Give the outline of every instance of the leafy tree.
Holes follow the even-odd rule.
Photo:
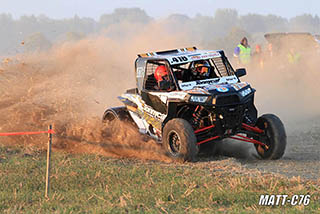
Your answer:
[[[15,26],[15,22],[10,14],[0,14],[0,27],[1,25],[0,32],[0,42],[1,40],[0,47],[0,52],[5,52],[15,45],[16,42],[17,44],[17,32]]]
[[[288,20],[282,17],[273,15],[269,15],[265,17],[265,20],[266,32],[284,32],[288,31]]]
[[[167,17],[167,20],[170,22],[174,25],[185,24],[191,21],[190,17],[186,16],[188,15],[178,14],[171,14],[171,15]]]
[[[252,33],[262,32],[266,32],[267,31],[266,20],[265,16],[257,14],[246,14],[248,15],[241,16],[239,21],[240,23],[241,28],[242,28],[246,31]]]
[[[91,18],[85,18],[75,15],[74,17],[65,19],[53,19],[44,15],[34,16],[36,15],[23,16],[14,20],[10,14],[0,14],[0,37],[1,41],[0,46],[0,55],[13,54],[23,50],[29,51],[46,49],[53,43],[61,40],[65,41],[76,40],[80,39],[88,35],[102,32],[109,37],[119,41],[123,38],[129,38],[136,33],[136,28],[142,28],[153,20],[145,11],[139,8],[119,8],[108,14],[103,14],[98,22]],[[192,41],[192,44],[196,44],[206,48],[221,48],[231,52],[240,39],[245,35],[249,38],[249,42],[253,44],[253,40],[261,42],[265,41],[263,35],[272,32],[309,32],[313,34],[320,34],[320,18],[309,14],[305,14],[294,17],[289,20],[280,16],[270,15],[248,14],[239,16],[237,11],[233,9],[219,9],[211,16],[204,16],[199,14],[191,18],[185,15],[179,14],[173,14],[164,19],[156,20],[163,25],[163,30],[169,34],[181,33],[185,34],[187,40]],[[20,41],[25,41],[24,48],[21,48]]]
[[[169,33],[184,33],[188,35],[188,36],[192,34],[191,32],[192,26],[192,19],[189,17],[185,15],[179,14],[172,14],[162,21],[161,22],[168,32]]]
[[[38,32],[30,35],[22,42],[22,45],[24,45],[25,50],[29,52],[37,51],[41,51],[49,49],[51,46],[51,44],[42,33]]]
[[[213,26],[211,27],[214,27],[218,36],[224,36],[234,27],[239,25],[239,20],[238,13],[236,10],[232,9],[218,9],[215,13],[213,19]]]
[[[118,8],[117,10],[116,8],[112,14],[105,14],[100,17],[100,22],[99,20],[100,28],[104,28],[109,26],[113,24],[116,24],[124,21],[128,22],[137,23],[143,23],[145,24],[151,21],[151,17],[148,16],[145,11],[139,8]]]
[[[209,16],[205,16],[197,15],[196,17],[192,19],[190,27],[190,34],[187,36],[190,36],[193,41],[194,39],[196,43],[202,43],[208,40],[211,40],[218,35],[217,32],[218,32],[216,28],[214,26],[214,22],[213,18]]]
[[[314,34],[315,33],[319,33],[320,23],[319,17],[317,16],[313,16],[309,14],[302,14],[304,15],[297,16],[291,19],[290,20],[290,30],[300,32],[309,32]]]

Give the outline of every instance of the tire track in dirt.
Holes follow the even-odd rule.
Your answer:
[[[291,123],[287,122],[287,147],[284,156],[278,160],[261,160],[258,156],[253,145],[242,142],[231,140],[224,140],[219,146],[220,159],[224,156],[231,157],[231,159],[236,158],[235,160],[240,163],[244,167],[250,169],[256,169],[265,173],[275,173],[290,177],[299,177],[306,179],[311,179],[316,180],[320,179],[320,116],[306,120],[302,120]]]

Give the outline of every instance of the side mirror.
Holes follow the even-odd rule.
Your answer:
[[[159,86],[160,90],[169,90],[171,85],[169,81],[164,80],[159,82]]]
[[[244,68],[238,68],[240,69],[236,69],[235,74],[237,77],[241,77],[246,75],[246,69]]]

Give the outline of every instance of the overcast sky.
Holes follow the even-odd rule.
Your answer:
[[[71,0],[0,0],[0,13],[10,13],[14,18],[18,18],[22,15],[27,15],[36,14],[34,15],[44,14],[52,18],[59,18],[72,17],[76,14],[81,17],[91,17],[97,20],[104,13],[111,13],[115,8],[124,7],[138,7],[144,9],[148,15],[157,18],[164,17],[170,14],[175,13],[185,14],[191,17],[195,16],[197,14],[213,16],[215,10],[219,8],[231,8],[236,9],[239,13],[241,15],[249,13],[256,13],[265,15],[269,14],[273,14],[288,18],[307,13],[320,16],[320,0],[155,0]]]

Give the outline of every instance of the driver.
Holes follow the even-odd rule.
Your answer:
[[[208,61],[202,60],[200,61],[196,61],[192,63],[191,68],[191,74],[193,75],[193,79],[196,80],[200,80],[209,78],[211,73],[211,67]]]
[[[156,89],[161,90],[166,90],[170,91],[170,80],[166,66],[162,65],[161,65],[157,67],[154,74],[155,80],[156,78],[157,84]]]

